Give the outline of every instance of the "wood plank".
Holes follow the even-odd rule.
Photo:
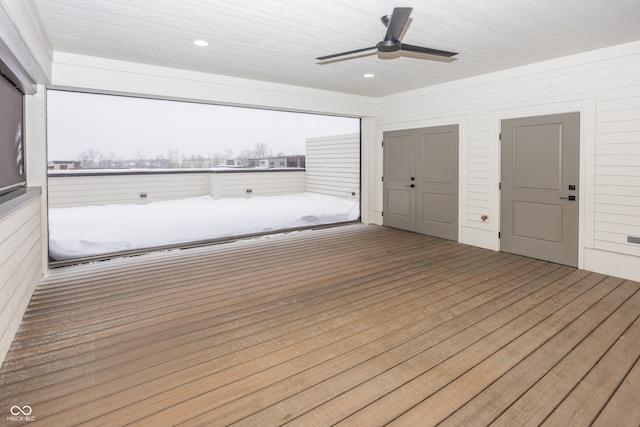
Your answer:
[[[585,377],[581,379],[570,393],[544,422],[545,426],[577,426],[591,425],[628,374],[637,360],[637,356],[640,352],[640,316],[638,316],[628,330],[619,336],[614,335],[617,341],[589,372]],[[630,402],[629,407],[625,404],[616,409],[626,414],[630,408],[638,407],[640,402]]]
[[[595,427],[616,426],[636,426],[640,425],[640,401],[639,397],[640,371],[640,359],[636,357],[636,362],[631,370],[592,425]]]
[[[602,356],[628,328],[640,310],[640,294],[635,286],[629,283],[623,283],[614,291],[620,291],[619,298],[609,306],[604,305],[604,300],[599,302],[600,307],[595,306],[572,324],[552,338],[485,390],[459,409],[443,423],[444,426],[469,425],[540,425],[570,391],[599,360]],[[569,328],[579,326],[586,336],[578,334],[569,337]],[[496,419],[491,418],[492,414],[502,414]],[[486,411],[487,407],[495,408],[495,411]],[[589,332],[589,325],[596,327]],[[503,390],[511,390],[506,395]],[[604,318],[600,324],[596,323]]]

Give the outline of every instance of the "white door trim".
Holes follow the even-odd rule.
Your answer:
[[[536,105],[516,106],[509,108],[490,111],[490,141],[496,141],[489,146],[489,165],[491,188],[489,194],[491,210],[495,213],[496,220],[490,224],[494,233],[494,250],[500,250],[500,241],[498,235],[500,224],[500,193],[498,186],[500,182],[501,154],[499,137],[502,120],[524,117],[576,112],[580,112],[580,172],[578,198],[579,205],[578,246],[578,268],[584,268],[584,249],[593,247],[594,236],[592,227],[586,227],[586,224],[594,224],[594,210],[585,208],[594,205],[595,189],[595,126],[596,106],[595,99],[580,100]]]

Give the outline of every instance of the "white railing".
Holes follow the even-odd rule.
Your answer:
[[[174,170],[141,170],[77,171],[50,172],[48,180],[48,202],[50,208],[96,205],[134,203],[141,203],[201,196],[209,194],[215,199],[233,197],[249,197],[294,194],[306,191],[305,169],[223,170],[208,169],[200,170]]]

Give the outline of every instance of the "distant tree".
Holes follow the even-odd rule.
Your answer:
[[[96,163],[96,159],[102,157],[101,153],[97,150],[93,149],[89,149],[81,152],[78,156],[78,160],[81,168],[92,168]]]
[[[140,168],[146,166],[147,160],[146,155],[145,155],[140,151],[138,150],[136,154],[137,159],[136,160],[136,167]]]
[[[167,167],[166,164],[166,160],[163,155],[158,155],[156,158],[154,166],[156,168],[163,168]]]
[[[107,156],[105,154],[101,153],[99,153],[96,162],[98,166],[103,168],[108,167],[109,160]]]
[[[122,167],[124,161],[122,156],[114,152],[110,152],[108,155],[100,154],[98,163],[102,167],[108,168],[117,167]]]
[[[112,166],[118,167],[122,167],[124,162],[124,157],[114,152],[110,152],[110,158],[112,162]]]
[[[247,159],[255,157],[255,153],[253,150],[249,149],[244,149],[239,155],[238,157],[242,159]]]
[[[207,166],[205,167],[215,167],[219,165],[222,161],[223,159],[223,155],[219,152],[210,153],[208,154],[207,161]]]
[[[186,162],[188,167],[193,168],[203,168],[205,164],[205,158],[201,155],[200,154],[196,155],[194,154],[189,157],[188,162]],[[187,166],[182,166],[185,167]]]
[[[176,154],[174,151],[170,150],[167,153],[165,160],[165,166],[163,167],[170,168],[174,167],[174,164],[176,160]]]
[[[256,143],[254,147],[254,154],[256,158],[265,158],[270,157],[272,153],[272,149],[270,147],[268,143],[262,142],[260,143]]]
[[[195,155],[191,155],[189,158],[189,156],[185,156],[182,160],[182,162],[176,167],[183,168],[191,168],[195,167],[193,165],[195,161]]]
[[[277,153],[276,156],[277,157],[284,157],[286,156],[285,152],[281,151]]]

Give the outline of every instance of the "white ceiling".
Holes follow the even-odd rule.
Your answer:
[[[618,44],[640,40],[640,0],[440,0],[399,2],[386,0],[99,0],[33,0],[54,50],[199,71],[377,97]],[[386,30],[379,18],[398,6],[408,6],[414,9],[403,39],[406,43],[459,52],[454,62],[434,61],[408,57],[381,60],[376,53],[350,60],[320,65],[315,57],[376,45],[383,37]],[[195,39],[206,39],[211,45],[199,49],[191,43]],[[363,73],[375,73],[374,79],[363,79]]]

